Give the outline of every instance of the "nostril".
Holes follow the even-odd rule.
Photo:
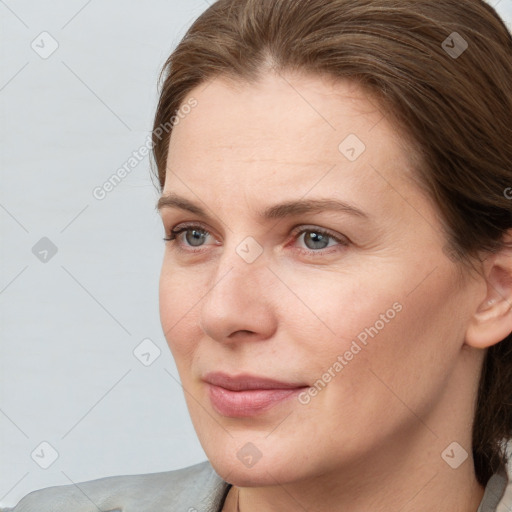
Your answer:
[[[246,334],[254,334],[254,332],[249,330],[238,330],[230,335],[230,337],[233,337],[239,334],[239,333]]]

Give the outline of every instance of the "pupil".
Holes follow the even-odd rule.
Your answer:
[[[322,249],[328,246],[328,237],[326,237],[319,233],[313,232],[309,232],[309,233],[306,237],[305,241],[308,248],[313,249]],[[308,242],[312,242],[313,246],[313,247],[308,246]]]
[[[188,243],[192,246],[200,246],[203,241],[204,237],[204,233],[201,233],[200,231],[193,229],[194,230],[189,230],[186,235],[187,243]],[[192,237],[188,237],[190,233],[192,233]]]

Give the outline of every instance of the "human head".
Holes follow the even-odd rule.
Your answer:
[[[424,189],[438,209],[446,240],[446,253],[464,271],[502,249],[506,231],[512,227],[512,205],[507,192],[512,180],[512,132],[510,126],[512,107],[512,40],[506,28],[490,5],[478,0],[404,0],[399,3],[391,0],[220,0],[207,9],[192,26],[164,66],[165,78],[154,123],[153,150],[161,189],[165,184],[169,144],[173,129],[161,130],[190,98],[190,93],[199,86],[219,77],[226,77],[241,84],[257,83],[264,72],[273,69],[281,73],[298,71],[332,79],[354,81],[365,91],[401,135],[410,148],[418,185]],[[512,340],[509,336],[488,348],[482,369],[473,426],[473,454],[477,478],[482,485],[506,460],[499,441],[512,436]],[[462,39],[469,45],[460,55],[450,54],[450,46],[462,51]]]

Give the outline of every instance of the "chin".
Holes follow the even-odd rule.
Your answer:
[[[211,457],[210,462],[217,473],[224,480],[233,485],[240,487],[255,487],[275,485],[276,482],[285,483],[294,479],[292,475],[286,474],[286,471],[283,472],[283,468],[276,467],[272,462],[260,460],[256,465],[251,468],[244,467],[237,459],[219,461]]]
[[[239,442],[226,446],[219,446],[212,450],[205,450],[211,464],[219,476],[229,483],[241,487],[252,487],[274,485],[278,482],[282,484],[305,478],[307,469],[306,464],[299,464],[294,460],[288,460],[286,454],[278,450],[272,450],[270,446],[262,447],[260,453],[250,441],[241,443],[242,449]],[[293,449],[287,453],[294,453]]]

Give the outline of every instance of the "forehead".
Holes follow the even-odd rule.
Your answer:
[[[200,145],[197,149],[234,152],[257,150],[260,159],[267,155],[289,157],[300,153],[303,158],[308,154],[316,159],[327,149],[337,152],[339,142],[350,132],[362,137],[382,120],[383,115],[375,101],[353,81],[334,82],[324,77],[299,74],[280,74],[268,72],[262,76],[258,82],[250,84],[220,77],[201,85],[191,92],[189,96],[194,98],[199,105],[174,128],[170,145],[174,149],[183,142],[192,147]],[[382,130],[371,137],[373,145],[382,134]],[[393,130],[388,126],[388,135],[393,137]],[[264,146],[257,143],[266,142]]]
[[[214,202],[219,194],[233,201],[240,200],[236,193],[243,191],[247,199],[250,194],[254,200],[286,199],[283,194],[293,196],[338,191],[353,196],[357,190],[365,190],[371,202],[379,195],[383,204],[390,187],[396,190],[408,186],[405,176],[411,172],[408,154],[398,132],[385,116],[376,101],[355,82],[329,79],[312,75],[268,72],[256,83],[249,84],[220,77],[197,87],[188,95],[198,103],[174,128],[170,143],[164,192],[178,189],[190,196],[190,186]]]

